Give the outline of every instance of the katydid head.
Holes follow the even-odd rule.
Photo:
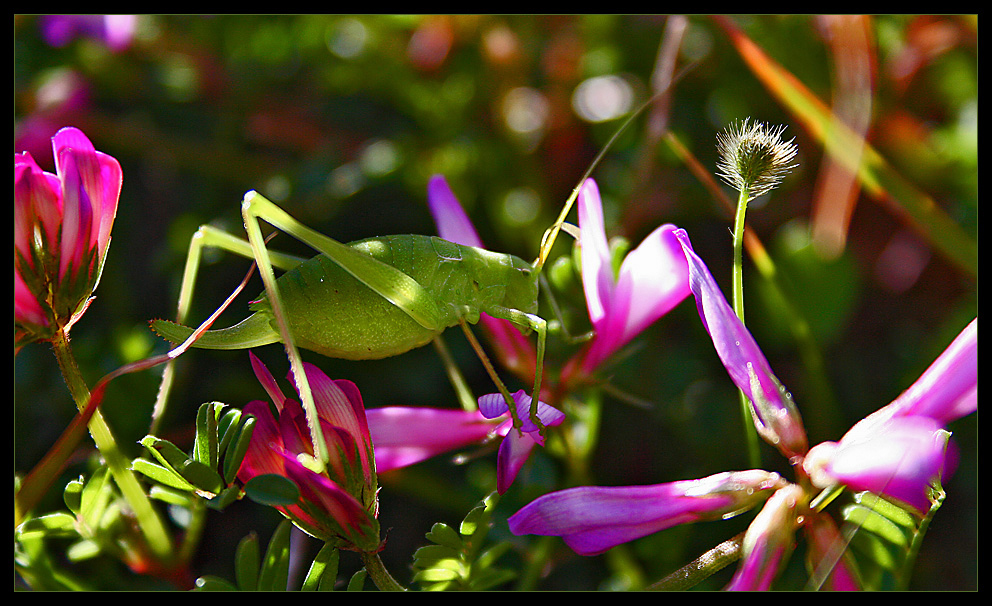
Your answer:
[[[531,313],[537,313],[540,267],[536,268],[518,257],[511,256],[512,266],[507,270],[504,295],[501,304],[505,307]]]

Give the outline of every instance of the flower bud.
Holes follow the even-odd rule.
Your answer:
[[[274,416],[268,404],[261,401],[249,402],[243,412],[256,416],[256,426],[237,478],[244,483],[264,474],[275,474],[291,480],[298,487],[300,497],[295,504],[277,506],[278,510],[304,532],[341,548],[372,552],[379,549],[377,484],[371,440],[361,396],[355,384],[342,380],[333,381],[312,365],[305,363],[305,372],[312,389],[321,427],[331,457],[325,466],[315,457],[309,427],[302,407],[297,401],[284,397],[264,365],[251,354],[252,363],[259,380],[273,399],[279,416]]]
[[[68,127],[60,130],[52,139],[55,157],[56,174],[44,172],[28,152],[15,153],[14,193],[15,197],[14,263],[15,275],[15,348],[32,341],[50,339],[59,330],[66,332],[82,316],[99,281],[109,243],[122,183],[122,173],[119,163],[112,157],[97,151],[81,131]]]

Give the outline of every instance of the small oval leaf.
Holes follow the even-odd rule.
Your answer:
[[[292,480],[277,474],[263,474],[250,479],[244,486],[245,494],[254,501],[264,505],[273,506],[284,506],[296,504],[300,497],[300,490]]]

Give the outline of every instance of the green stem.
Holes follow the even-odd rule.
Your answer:
[[[132,510],[142,531],[148,546],[152,553],[160,563],[168,563],[173,556],[171,542],[166,529],[141,486],[130,469],[130,462],[119,448],[110,428],[98,409],[89,421],[90,434],[104,459],[115,481]],[[90,399],[90,391],[81,375],[70,347],[67,335],[62,331],[58,331],[52,342],[53,349],[64,378],[77,407],[81,411],[85,409]]]
[[[385,567],[381,560],[378,553],[361,552],[360,556],[367,572],[372,579],[377,588],[383,591],[406,591],[406,588],[394,579]]]
[[[655,591],[684,591],[690,589],[730,564],[738,560],[741,556],[741,550],[744,533],[742,533],[716,546],[685,566],[645,589]]]
[[[735,216],[735,221],[733,233],[732,301],[734,310],[743,325],[744,324],[743,291],[743,246],[746,210],[749,196],[748,188],[741,189]],[[758,436],[751,414],[750,403],[744,392],[740,391],[741,410],[750,464],[755,468],[760,468],[760,456]]]
[[[910,579],[914,564],[924,537],[935,514],[942,504],[946,495],[941,487],[938,494],[914,535],[904,563],[902,573],[900,576],[900,590],[905,590]]]

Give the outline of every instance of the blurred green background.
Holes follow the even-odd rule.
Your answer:
[[[75,125],[122,164],[125,183],[98,297],[71,335],[76,353],[91,384],[120,365],[166,349],[147,329],[148,319],[173,316],[189,238],[203,222],[241,233],[239,201],[255,188],[310,226],[343,242],[384,233],[435,233],[425,202],[429,176],[444,173],[490,249],[530,258],[568,195],[628,112],[648,99],[657,85],[688,67],[664,99],[654,104],[621,135],[593,174],[603,193],[608,232],[637,242],[662,222],[684,227],[720,283],[730,287],[731,215],[671,144],[673,136],[713,175],[716,133],[745,116],[787,127],[799,146],[799,168],[767,199],[753,201],[747,218],[782,272],[786,296],[812,327],[818,347],[813,358],[792,337],[777,299],[747,263],[747,321],[778,375],[799,403],[812,443],[839,438],[847,428],[906,389],[977,312],[977,268],[962,267],[888,196],[829,187],[836,168],[819,140],[742,58],[722,20],[704,16],[297,16],[139,16],[120,47],[89,31],[53,40],[44,16],[14,16],[15,152],[29,150],[42,167],[52,170],[50,138],[60,126]],[[930,198],[969,239],[977,241],[977,16],[896,16],[846,20],[804,16],[741,16],[729,20],[859,132],[907,183]],[[650,403],[642,407],[607,398],[592,474],[599,485],[657,483],[706,475],[746,465],[736,394],[688,300],[645,332],[612,371],[614,385]],[[383,558],[401,581],[409,581],[411,556],[434,521],[454,524],[491,489],[496,457],[491,452],[455,468],[445,457],[382,478],[381,520],[388,542]],[[960,461],[916,563],[912,589],[977,589],[977,414],[952,425]],[[23,474],[39,460],[75,412],[52,355],[36,343],[15,357],[14,470]],[[304,354],[332,377],[356,381],[368,407],[392,405],[455,406],[454,392],[432,347],[391,359],[357,364]],[[187,355],[165,424],[165,437],[187,447],[197,405],[215,399],[237,406],[266,396],[250,371],[246,352],[193,352]],[[252,529],[266,539],[280,516],[245,500],[210,519],[194,572],[233,578],[233,547]],[[745,527],[742,520],[671,529],[631,545],[649,583]],[[146,431],[160,373],[152,370],[113,382],[103,408],[123,442],[134,446]],[[625,586],[611,574],[610,556],[579,558],[558,540],[544,589],[599,589]],[[202,271],[192,317],[198,322],[220,304],[249,268],[246,260],[216,253]],[[558,463],[541,451],[502,500],[494,538],[509,538],[503,519],[532,498],[556,486]],[[459,333],[447,337],[477,393],[490,391],[488,379]],[[87,574],[97,588],[142,586],[117,565],[97,560]],[[277,377],[287,368],[281,346],[258,351]],[[584,307],[565,291],[566,319],[583,331]],[[283,234],[270,246],[309,255],[309,251]],[[218,324],[239,320],[249,300],[243,296]],[[791,477],[784,462],[768,448],[766,464]],[[810,242],[811,232],[834,246],[828,256]],[[57,489],[41,509],[62,508]],[[802,577],[798,556],[785,579]],[[810,368],[809,360],[823,360],[823,375]],[[848,205],[847,219],[828,212]]]

